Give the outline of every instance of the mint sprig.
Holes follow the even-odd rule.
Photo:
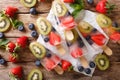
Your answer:
[[[5,48],[5,47],[9,42],[9,40],[7,39],[1,39],[0,42],[0,47]]]

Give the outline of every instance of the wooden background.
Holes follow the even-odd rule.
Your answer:
[[[120,45],[116,44],[115,44],[110,41],[108,45],[113,51],[114,54],[113,55],[109,57],[110,61],[110,67],[109,69],[105,71],[101,71],[96,68],[95,73],[94,71],[93,77],[88,77],[84,75],[74,72],[65,72],[64,75],[58,75],[53,71],[49,72],[47,71],[43,68],[42,67],[40,68],[43,73],[44,77],[44,80],[120,80]],[[11,29],[10,31],[5,33],[5,36],[10,40],[15,41],[17,37],[23,36],[24,35],[29,36],[29,37],[31,41],[36,40],[30,36],[30,32],[31,32],[28,28],[28,24],[31,23],[36,23],[36,19],[40,16],[47,16],[48,13],[50,9],[51,5],[51,3],[38,3],[36,6],[36,7],[39,12],[39,14],[35,16],[30,15],[29,12],[29,8],[22,7],[24,6],[20,4],[19,0],[0,0],[0,11],[5,9],[8,6],[13,6],[18,8],[19,10],[18,15],[18,19],[24,22],[26,31],[24,32],[19,32],[21,31]],[[36,59],[31,53],[27,47],[26,49],[22,50],[19,52],[20,56],[20,60],[21,59],[19,63],[14,64],[8,61],[7,66],[4,66],[0,65],[0,80],[9,80],[9,78],[8,73],[10,69],[18,65],[21,65],[23,67],[25,76],[25,80],[30,70],[34,68],[37,68],[34,63],[34,62]],[[120,0],[111,0],[112,3],[116,4],[116,8],[110,16],[111,17],[113,21],[117,21],[120,25]],[[8,52],[7,52],[4,50],[0,49],[0,55],[2,55],[7,61],[8,59]],[[89,6],[86,2],[86,10],[87,9],[94,11],[95,11],[94,6],[96,5],[91,6]],[[96,4],[99,0],[94,0]],[[85,2],[87,1],[85,0]]]

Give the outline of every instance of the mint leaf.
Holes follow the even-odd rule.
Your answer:
[[[4,39],[0,40],[0,47],[3,46],[7,45],[9,42],[9,40],[7,39]]]

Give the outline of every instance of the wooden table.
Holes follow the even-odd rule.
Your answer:
[[[84,75],[80,74],[76,72],[65,72],[64,75],[58,75],[53,71],[47,72],[44,68],[40,67],[41,71],[42,71],[44,76],[44,80],[120,80],[120,45],[116,44],[115,44],[110,41],[108,45],[113,51],[114,54],[113,55],[109,57],[110,61],[110,67],[109,69],[105,71],[101,71],[96,68],[95,73],[94,71],[93,77],[88,77]],[[32,41],[36,40],[34,39],[30,36],[30,32],[31,32],[28,28],[28,24],[31,23],[36,23],[36,19],[40,16],[47,16],[48,13],[50,9],[51,5],[51,3],[38,3],[36,6],[36,7],[39,12],[39,14],[35,16],[30,15],[29,12],[29,8],[22,7],[24,6],[20,4],[19,0],[0,0],[0,10],[1,10],[5,9],[8,5],[11,6],[17,7],[19,10],[18,15],[18,19],[24,22],[25,27],[26,31],[24,32],[19,32],[21,31],[11,29],[10,31],[5,33],[5,36],[10,40],[15,41],[17,37],[19,37],[25,35],[29,37],[31,41]],[[31,53],[27,47],[26,49],[24,49],[19,52],[20,56],[20,60],[21,59],[19,63],[14,64],[8,61],[7,64],[7,66],[4,66],[0,65],[0,80],[9,80],[9,78],[8,73],[10,69],[18,65],[21,65],[23,67],[25,75],[25,80],[30,70],[34,68],[37,68],[34,63],[34,62],[36,59]],[[120,0],[111,0],[112,2],[116,4],[117,8],[114,11],[110,16],[111,17],[113,21],[117,21],[120,25]],[[7,61],[8,59],[8,52],[7,52],[4,50],[0,49],[0,55],[2,55]],[[92,7],[90,6],[86,3],[86,9],[91,9],[89,10],[95,11],[94,6],[94,4]],[[94,0],[96,5],[99,0]]]

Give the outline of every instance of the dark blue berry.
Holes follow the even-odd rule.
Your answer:
[[[93,43],[93,41],[91,40],[87,40],[90,45],[94,44]]]
[[[90,40],[91,38],[91,36],[89,34],[86,38],[86,40]]]
[[[45,40],[43,41],[48,42],[49,40],[49,38],[47,37],[43,39]]]
[[[51,58],[49,57],[53,56],[49,53],[47,53],[46,56],[47,58]]]
[[[35,15],[38,13],[36,9],[35,8],[31,8],[30,10],[30,14]]]
[[[85,46],[84,45],[83,41],[79,41],[79,45],[77,45],[81,48]]]
[[[4,38],[4,33],[0,32],[0,39]]]
[[[82,66],[78,66],[78,69],[81,73],[84,69],[84,67]]]
[[[97,29],[94,28],[92,31],[93,32],[97,32]]]
[[[35,63],[36,66],[41,66],[41,64],[40,60],[36,60]]]
[[[72,44],[72,42],[67,42],[67,46],[70,47]]]
[[[24,29],[24,27],[25,26],[22,25],[18,26],[18,30],[21,31],[25,30]]]
[[[4,65],[6,61],[5,60],[1,58],[0,60],[0,64],[3,65]]]
[[[91,4],[89,5],[94,4],[94,0],[87,0],[88,4]]]
[[[54,27],[52,27],[52,31],[55,32],[56,31]]]
[[[84,69],[84,70],[86,74],[90,74],[91,73],[91,69],[88,68]]]
[[[89,64],[90,67],[93,68],[95,67],[95,64],[92,60]]]
[[[37,31],[33,30],[31,33],[32,38],[33,37],[37,37],[38,35]]]
[[[113,22],[112,26],[118,28],[119,26],[117,22]]]
[[[35,27],[33,23],[30,23],[29,25],[29,29],[32,30],[34,30]]]

